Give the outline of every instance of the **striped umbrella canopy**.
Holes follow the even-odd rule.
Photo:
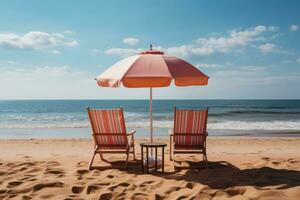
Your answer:
[[[124,59],[118,62],[99,75],[96,79],[98,86],[103,87],[118,87],[122,85],[128,88],[150,88],[150,129],[151,143],[153,140],[153,129],[152,106],[152,88],[159,87],[169,87],[173,79],[176,86],[196,86],[207,85],[209,77],[191,64],[179,58],[173,56],[169,56],[160,51],[154,51],[150,45],[150,51],[144,51],[139,54]]]

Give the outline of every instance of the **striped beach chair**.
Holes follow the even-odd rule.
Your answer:
[[[135,160],[134,136],[135,131],[130,131],[132,132],[127,133],[124,119],[123,110],[122,108],[118,109],[104,110],[87,108],[88,114],[90,120],[92,131],[92,135],[94,139],[95,145],[94,153],[90,162],[89,169],[92,169],[92,165],[96,154],[100,154],[101,161],[105,161],[102,154],[111,154],[115,153],[122,154],[122,153],[126,154],[126,163],[125,167],[127,166],[130,153],[133,153],[133,157]],[[127,138],[130,137],[130,140]]]
[[[207,161],[206,148],[206,138],[208,134],[206,128],[207,124],[208,112],[208,108],[203,110],[179,109],[178,110],[175,106],[174,111],[174,128],[170,132],[170,160],[173,160],[173,156],[176,154],[203,154],[203,159],[208,167]]]

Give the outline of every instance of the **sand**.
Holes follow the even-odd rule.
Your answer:
[[[125,155],[105,155],[105,158],[111,162],[110,164],[101,162],[98,155],[95,163],[96,169],[88,171],[88,163],[92,154],[93,144],[92,140],[82,139],[50,140],[0,140],[0,199],[252,199],[300,199],[300,138],[249,138],[230,137],[224,138],[212,137],[208,138],[208,152],[209,166],[208,170],[202,162],[202,156],[197,155],[175,156],[176,163],[168,161],[169,154],[167,149],[165,173],[141,174],[139,162],[131,159],[127,169],[124,168]],[[137,154],[137,159],[140,159],[140,149],[138,143],[146,139],[139,139],[136,144]],[[167,138],[158,140],[168,142]]]

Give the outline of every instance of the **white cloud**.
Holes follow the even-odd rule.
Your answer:
[[[17,62],[12,60],[0,60],[0,64],[8,65],[12,65],[17,64]]]
[[[290,31],[297,31],[299,28],[299,26],[297,25],[291,25],[290,27]]]
[[[74,47],[78,45],[79,43],[75,40],[69,42],[65,42],[65,45],[70,47]]]
[[[130,37],[128,38],[123,39],[123,43],[128,45],[133,46],[137,45],[139,43],[139,39]]]
[[[271,43],[265,43],[267,44],[259,45],[258,47],[261,51],[261,52],[266,54],[271,53],[275,53],[280,51],[276,45]]]
[[[36,69],[32,70],[33,75],[48,74],[49,76],[53,75],[58,76],[65,75],[67,73],[72,73],[70,72],[74,73],[71,71],[71,67],[67,65],[62,65],[64,66],[56,67],[51,67],[47,66],[35,68]]]
[[[222,36],[214,37],[212,36],[204,38],[199,38],[196,43],[186,44],[184,45],[171,47],[163,49],[165,51],[169,54],[177,56],[187,57],[192,56],[206,57],[218,53],[226,53],[232,51],[240,51],[244,48],[251,45],[253,43],[266,40],[261,36],[264,32],[271,31],[275,31],[279,28],[271,26],[270,27],[262,26],[256,26],[256,27],[243,30],[235,30],[229,31],[229,36]]]
[[[14,68],[0,68],[1,75],[0,76],[2,81],[7,80],[16,80],[20,81],[25,80],[30,80],[35,79],[39,77],[43,77],[47,76],[49,77],[54,76],[52,77],[59,76],[63,76],[67,74],[74,74],[70,66],[66,65],[62,65],[64,66],[47,66],[31,68],[20,68],[22,67]]]
[[[75,34],[75,32],[71,30],[65,30],[64,33],[67,34]]]
[[[226,69],[218,71],[215,74],[215,76],[220,77],[220,78],[225,80],[235,78],[247,79],[248,78],[256,78],[263,75],[262,73],[266,71],[266,68],[261,66],[240,66],[239,68],[231,69]]]
[[[96,94],[100,91],[93,79],[95,75],[84,71],[73,68],[67,65],[60,66],[52,66],[30,67],[20,66],[16,68],[7,67],[5,68],[0,68],[0,94],[1,98],[7,99],[24,98],[77,98],[84,97],[88,98]],[[78,92],[78,91],[80,91],[80,96]]]
[[[124,99],[129,98],[144,99],[148,99],[148,90],[144,89],[130,89],[122,87],[117,89],[107,88],[99,88],[93,78],[99,73],[92,73],[74,68],[67,65],[53,66],[31,67],[19,66],[15,69],[10,66],[0,68],[0,95],[2,99],[11,99],[42,98],[46,99],[53,98],[59,99],[64,98],[73,99],[71,98],[98,99]],[[299,94],[294,92],[299,90],[300,80],[300,76],[299,72],[274,74],[267,67],[261,66],[240,66],[232,65],[229,67],[223,67],[213,71],[208,74],[211,78],[207,87],[175,87],[172,83],[172,86],[167,88],[157,88],[155,91],[156,98],[197,98],[195,99],[204,98],[270,98],[281,98],[284,96],[288,97],[299,98]],[[103,67],[99,72],[104,71]]]
[[[275,32],[279,30],[279,27],[275,26],[268,26],[267,29],[268,31]]]
[[[259,35],[267,30],[265,26],[255,26],[257,27],[247,29],[243,31],[238,31],[234,30],[229,32],[230,33],[228,37],[220,37],[216,38],[214,37],[204,38],[200,38],[198,39],[198,43],[204,47],[212,49],[216,51],[226,52],[233,49],[233,48],[246,46],[251,42],[256,40]]]
[[[59,33],[51,33],[36,31],[32,31],[22,35],[20,35],[12,33],[0,33],[0,46],[5,47],[13,48],[26,49],[38,49],[51,48],[59,46],[66,46],[73,47],[78,45],[78,42],[75,40],[70,40],[65,38],[63,34]]]
[[[62,53],[58,50],[52,50],[52,52],[51,50],[52,54],[60,54]]]
[[[282,63],[285,64],[291,63],[291,60],[283,60]]]
[[[167,54],[182,57],[189,57],[193,56],[200,57],[207,57],[216,54],[220,53],[237,52],[243,52],[247,48],[251,48],[255,47],[263,41],[266,41],[267,39],[264,34],[268,32],[274,32],[279,30],[279,28],[275,26],[264,26],[260,25],[255,27],[249,28],[243,30],[239,29],[232,30],[228,32],[228,35],[224,36],[215,36],[203,37],[198,39],[194,42],[177,46],[165,47],[154,47],[154,49],[163,51]],[[138,49],[126,48],[111,48],[106,51],[107,54],[112,55],[118,55],[122,57],[138,53]],[[264,52],[269,52],[275,49],[270,50],[269,44],[266,46],[261,46],[260,49]]]
[[[170,55],[181,56],[183,57],[187,57],[191,55],[191,50],[194,48],[193,45],[184,45],[180,46],[177,46],[171,47],[164,49],[165,48],[160,49]],[[156,49],[155,47],[154,49]]]
[[[208,68],[218,68],[222,66],[223,65],[217,64],[197,64],[196,67],[199,68],[203,68],[201,67]]]
[[[121,57],[125,57],[137,54],[138,53],[142,50],[141,49],[137,49],[123,48],[111,48],[109,49],[108,49],[104,52],[108,55],[116,55]]]
[[[95,48],[91,50],[93,51],[91,52],[97,53],[101,52],[99,49]]]

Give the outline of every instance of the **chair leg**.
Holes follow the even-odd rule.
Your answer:
[[[133,143],[133,159],[136,160],[135,153],[135,145]]]
[[[173,160],[172,155],[173,154],[172,149],[172,138],[170,135],[170,148],[169,152],[170,156],[170,161],[172,161]]]
[[[173,154],[174,153],[170,152],[170,161],[173,161]]]
[[[208,161],[206,151],[206,136],[204,142],[204,147],[203,158],[205,162],[207,169],[209,166],[208,165]]]
[[[175,154],[172,153],[172,160],[171,160],[173,163],[174,169],[175,167]]]
[[[100,154],[99,152],[101,161],[105,161],[105,160],[103,156],[101,152]]]
[[[207,155],[205,151],[203,154],[203,159],[205,163],[207,168],[209,167],[208,164]]]
[[[127,155],[126,159],[125,170],[127,168],[129,157],[129,152],[130,154],[129,149],[127,153],[126,155]]]
[[[90,162],[89,166],[89,170],[92,170],[92,164],[94,160],[94,158],[96,154],[96,153],[95,151]]]

